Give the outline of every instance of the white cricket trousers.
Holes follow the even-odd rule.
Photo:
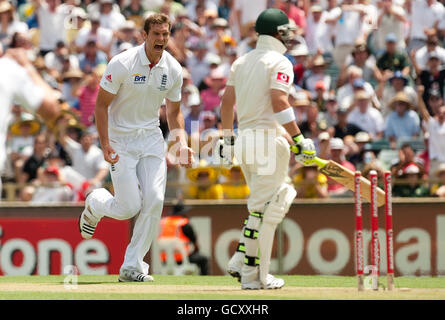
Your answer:
[[[104,188],[94,190],[89,197],[90,206],[94,213],[120,220],[130,219],[135,217],[135,221],[131,240],[127,247],[121,270],[136,270],[147,275],[149,267],[143,260],[150,247],[153,240],[157,234],[163,206],[166,181],[165,143],[160,128],[146,130],[140,130],[135,134],[110,138],[110,144],[119,156],[119,160],[110,169],[114,192],[114,197]]]
[[[272,198],[282,184],[284,184],[288,175],[290,155],[290,149],[289,144],[285,138],[274,130],[264,130],[243,130],[237,138],[235,148],[235,156],[241,162],[240,166],[250,190],[250,195],[248,199],[248,208],[249,212],[263,212],[266,205]]]

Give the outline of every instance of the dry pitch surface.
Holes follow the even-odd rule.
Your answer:
[[[279,290],[266,290],[242,291],[236,281],[229,277],[211,276],[202,277],[196,276],[155,276],[155,283],[118,283],[115,275],[110,276],[79,276],[75,282],[66,284],[66,279],[62,276],[39,276],[17,277],[4,276],[0,278],[0,299],[135,299],[159,299],[166,300],[170,299],[207,300],[254,300],[259,299],[266,300],[301,299],[305,300],[324,299],[350,299],[393,300],[434,299],[445,300],[445,278],[396,278],[396,288],[392,291],[388,291],[383,288],[378,291],[367,290],[363,292],[357,292],[355,285],[356,277],[318,276],[284,276],[287,285]],[[386,279],[382,278],[380,282],[383,286]]]

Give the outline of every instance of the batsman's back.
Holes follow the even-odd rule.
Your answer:
[[[275,129],[280,127],[275,119],[272,107],[270,93],[270,89],[278,89],[274,84],[277,81],[277,77],[285,76],[278,88],[288,92],[288,88],[293,80],[292,64],[289,60],[277,51],[261,49],[255,49],[236,60],[232,66],[228,84],[235,87],[236,100],[238,121],[240,129]]]

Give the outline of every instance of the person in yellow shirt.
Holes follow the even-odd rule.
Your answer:
[[[231,167],[233,168],[223,170],[222,174],[227,177],[227,181],[222,186],[225,199],[246,199],[249,195],[250,191],[248,186],[245,181],[241,169],[239,165]]]
[[[327,198],[329,194],[328,193],[328,188],[327,177],[321,173],[318,172],[318,166],[306,166],[301,168],[297,174],[293,179],[293,183],[297,191],[297,198]]]
[[[224,197],[222,185],[217,182],[219,174],[217,170],[207,165],[207,163],[205,160],[201,160],[198,167],[192,168],[187,169],[187,175],[188,179],[192,182],[188,189],[188,197],[192,199],[223,199]]]

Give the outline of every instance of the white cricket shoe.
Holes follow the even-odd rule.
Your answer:
[[[242,284],[241,288],[244,290],[251,290],[268,289],[266,290],[273,289],[279,289],[283,287],[285,283],[283,279],[274,277],[273,275],[269,274],[268,273],[266,280],[267,284],[266,285],[262,284],[260,280],[255,280],[247,282],[242,282]]]
[[[121,270],[118,280],[120,281],[118,282],[152,282],[155,280],[154,279],[151,275],[147,275],[139,272],[135,270]]]
[[[244,264],[244,254],[239,252],[236,252],[232,257],[229,262],[228,264],[227,271],[232,277],[237,278],[240,283],[241,281],[241,271]]]
[[[279,289],[283,287],[285,283],[283,279],[274,277],[273,275],[269,274],[268,274],[266,278],[267,285],[263,285],[263,289]]]
[[[89,204],[89,195],[85,200],[85,207],[79,218],[79,230],[81,234],[81,236],[85,239],[91,239],[94,234],[96,228],[99,221],[100,221],[101,217],[97,217],[92,211]]]

